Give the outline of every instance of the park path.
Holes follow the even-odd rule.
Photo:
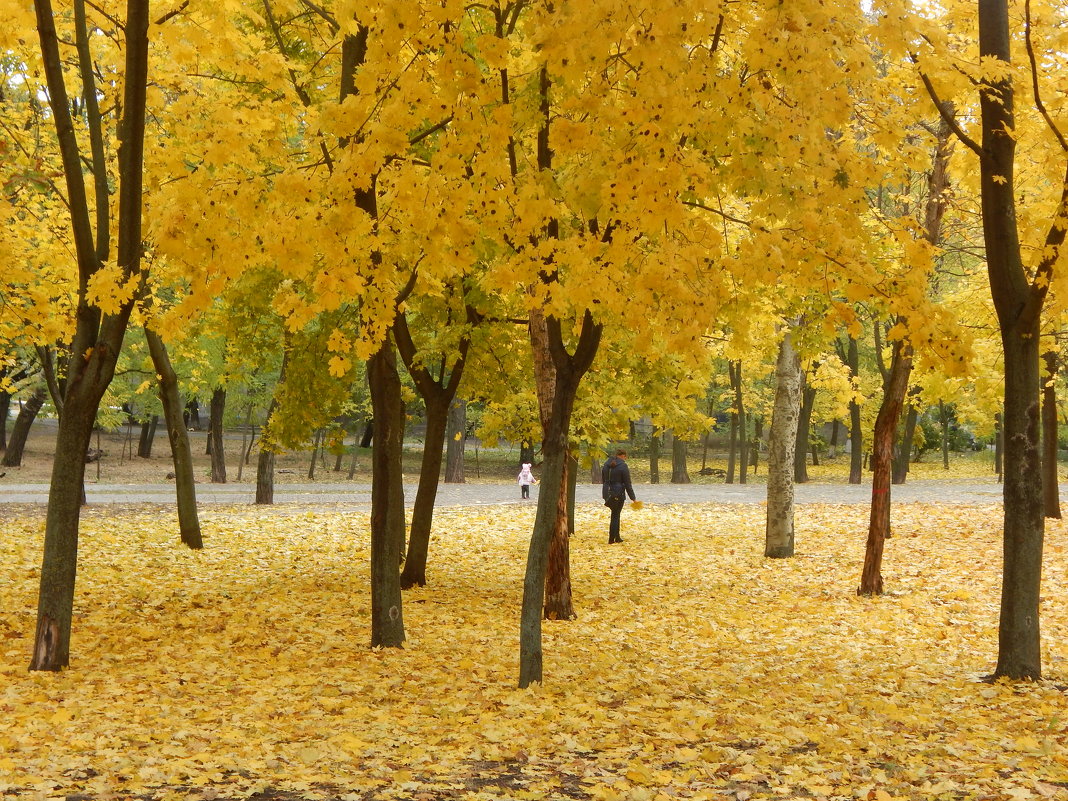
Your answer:
[[[710,502],[732,504],[758,504],[766,501],[765,484],[717,484],[639,484],[634,487],[638,499],[650,504],[680,504]],[[958,504],[1001,503],[1003,487],[993,481],[916,479],[891,488],[894,503],[922,502]],[[275,486],[275,504],[334,505],[341,507],[369,507],[371,487],[368,483],[282,483]],[[440,485],[436,505],[445,507],[536,503],[538,486],[532,487],[531,499],[521,501],[519,487],[514,484],[465,483]],[[88,504],[174,503],[174,484],[101,484],[87,483],[86,492]],[[871,484],[813,483],[795,485],[795,499],[798,504],[815,503],[868,504],[871,496]],[[200,504],[245,504],[254,502],[254,484],[221,484],[197,483],[197,497]],[[0,481],[0,503],[46,504],[48,484],[10,484]],[[600,502],[600,484],[578,484],[577,503]],[[416,484],[405,485],[406,503],[410,506],[414,501]],[[1062,498],[1068,488],[1062,484]]]

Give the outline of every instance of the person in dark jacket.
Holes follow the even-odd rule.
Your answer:
[[[611,515],[609,531],[609,544],[623,542],[620,533],[620,514],[628,494],[632,501],[636,500],[626,459],[626,450],[618,450],[615,455],[609,458],[602,467],[602,495],[606,505],[611,511]]]

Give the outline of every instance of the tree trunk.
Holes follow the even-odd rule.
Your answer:
[[[906,483],[907,476],[909,472],[911,463],[915,433],[918,421],[918,407],[911,401],[906,404],[905,411],[905,420],[900,443],[898,443],[892,458],[892,483],[899,485]]]
[[[311,456],[307,476],[308,480],[314,480],[316,464],[316,459],[323,440],[324,431],[320,428],[315,431],[311,452]]]
[[[650,483],[655,484],[660,484],[659,471],[659,465],[661,445],[661,438],[660,434],[654,432],[650,438]],[[594,466],[597,477],[595,484],[600,482],[600,473],[598,467],[595,462]]]
[[[738,438],[738,415],[736,411],[732,410],[730,414],[730,424],[728,438],[728,455],[725,482],[727,484],[733,484],[735,479],[737,446]]]
[[[11,394],[5,390],[0,389],[0,450],[6,450],[7,446],[7,425],[11,402]]]
[[[570,514],[569,497],[574,498],[572,490],[575,463],[569,452],[565,459],[557,505],[557,512],[550,537],[549,552],[546,573],[546,582],[544,606],[544,618],[551,620],[569,620],[575,618],[570,572],[569,542],[571,531],[570,524],[574,514]]]
[[[543,435],[542,452],[542,479],[535,522],[528,551],[520,625],[520,663],[519,686],[524,688],[543,679],[543,661],[541,625],[544,614],[545,586],[552,534],[561,516],[560,495],[564,488],[565,464],[568,457],[568,434],[575,400],[582,377],[591,366],[599,345],[602,326],[593,322],[592,315],[585,312],[574,354],[569,354],[564,346],[560,322],[554,318],[545,318],[536,307],[531,310],[529,330],[534,359],[536,384]],[[566,522],[566,504],[563,511]]]
[[[753,474],[756,475],[758,470],[759,460],[760,444],[762,436],[763,420],[761,416],[755,416],[753,426],[753,438],[751,444],[751,455],[750,459],[752,467]]]
[[[738,442],[740,451],[739,468],[739,484],[747,484],[748,464],[747,417],[744,404],[742,376],[742,362],[739,360],[734,363],[734,368],[731,372],[731,380],[734,390],[734,407],[737,416]]]
[[[455,399],[449,408],[448,421],[446,432],[446,463],[444,479],[445,483],[465,483],[464,466],[464,456],[466,436],[466,417],[467,401],[463,399]]]
[[[941,430],[941,443],[940,443],[943,460],[943,469],[948,471],[950,466],[949,457],[949,433],[950,411],[943,400],[939,400],[939,415]]]
[[[1040,590],[1044,527],[1039,424],[1040,390],[1039,347],[1042,309],[1056,260],[1065,236],[1063,217],[1068,213],[1068,172],[1063,176],[1061,198],[1031,277],[1023,266],[1015,206],[1014,162],[1016,127],[1013,114],[1013,87],[1009,69],[1011,36],[1007,0],[979,0],[979,57],[992,65],[980,87],[982,145],[976,149],[980,156],[982,211],[989,283],[1002,337],[1005,378],[1004,430],[1005,442],[1003,571],[996,678],[1041,679]]]
[[[427,419],[419,482],[413,507],[407,551],[400,579],[401,589],[426,585],[426,566],[433,521],[434,509],[451,406],[447,399],[424,398]]]
[[[77,567],[78,532],[86,455],[99,403],[112,379],[136,297],[124,302],[115,312],[106,315],[88,303],[85,288],[109,258],[109,216],[108,191],[98,111],[91,115],[90,135],[96,170],[96,229],[94,234],[84,180],[84,161],[75,137],[51,2],[39,0],[34,5],[48,95],[61,152],[73,238],[78,262],[80,292],[74,315],[76,326],[70,350],[77,356],[68,367],[48,501],[34,649],[30,669],[58,671],[69,664],[71,623]],[[122,114],[118,128],[118,250],[116,259],[120,282],[134,282],[141,277],[144,119],[147,79],[149,3],[129,0],[124,30],[126,48]],[[83,82],[92,87],[93,66],[83,46],[78,49]],[[96,93],[87,89],[85,95],[95,111]]]
[[[224,416],[226,399],[226,389],[219,387],[213,391],[210,403],[209,426],[209,440],[212,444],[211,449],[211,483],[227,483],[223,420]]]
[[[147,459],[151,457],[159,415],[152,415],[151,417],[142,422],[137,455],[138,457]]]
[[[255,504],[260,505],[273,505],[274,478],[275,452],[267,447],[266,443],[261,439],[261,448],[258,456],[256,485]]]
[[[911,347],[898,339],[894,343],[890,370],[879,412],[876,421],[872,444],[872,463],[873,479],[868,538],[860,586],[857,591],[859,595],[879,595],[884,591],[881,570],[884,542],[890,531],[891,489],[891,477],[894,437],[908,386],[912,365]]]
[[[688,473],[687,452],[688,450],[686,441],[681,439],[677,436],[673,436],[672,441],[672,474],[671,483],[676,484],[690,484],[691,480]]]
[[[372,450],[371,535],[371,647],[402,647],[405,639],[399,566],[405,527],[403,496],[402,455],[404,423],[404,405],[402,400],[400,379],[392,341],[388,339],[367,361],[367,371],[375,429]],[[395,505],[399,494],[401,501],[399,508]]]
[[[797,422],[796,440],[794,454],[794,482],[799,483],[805,483],[809,480],[807,468],[808,456],[810,449],[810,440],[811,418],[816,393],[816,389],[808,385],[806,376],[803,371],[801,379],[801,386],[800,409]]]
[[[1003,481],[1003,461],[1004,453],[1003,414],[999,413],[995,415],[995,440],[994,463],[994,469],[999,483]]]
[[[1044,353],[1045,373],[1042,394],[1042,409],[1041,407],[1043,453],[1042,458],[1044,514],[1046,518],[1061,519],[1059,493],[1058,444],[1058,419],[1056,389],[1056,378],[1059,367],[1057,352],[1051,350]]]
[[[162,340],[155,332],[147,328],[144,331],[159,384],[161,401],[163,406],[175,475],[176,499],[181,539],[189,548],[198,549],[203,547],[202,535],[198,514],[192,457],[178,385],[178,380]]]
[[[860,405],[854,396],[849,403],[849,411],[850,469],[848,483],[853,484],[861,484],[863,477],[863,455],[864,450],[861,411]],[[849,336],[846,351],[846,363],[849,369],[854,391],[858,391],[859,369],[859,352],[858,343],[855,337]]]
[[[794,556],[794,450],[797,446],[802,375],[799,358],[792,344],[792,334],[787,331],[781,344],[776,369],[776,387],[768,447],[767,509],[765,557],[784,558]]]
[[[48,396],[47,388],[43,385],[36,386],[29,398],[23,403],[12,429],[10,440],[1,465],[7,467],[17,467],[21,465],[28,437],[32,424]],[[83,462],[85,455],[83,451]]]

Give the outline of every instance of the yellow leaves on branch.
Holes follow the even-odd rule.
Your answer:
[[[883,564],[889,595],[871,600],[855,597],[868,518],[866,506],[799,506],[797,558],[771,561],[762,558],[764,511],[761,505],[656,505],[624,510],[622,547],[605,545],[606,512],[593,504],[580,506],[570,552],[578,621],[545,623],[546,686],[515,691],[515,640],[533,506],[438,510],[426,586],[405,593],[406,648],[369,650],[369,534],[365,510],[216,508],[203,512],[206,549],[196,554],[178,545],[175,523],[155,510],[86,509],[83,521],[75,648],[70,670],[59,674],[28,673],[42,518],[5,511],[0,564],[0,793],[162,798],[179,786],[192,798],[233,797],[273,787],[317,797],[419,798],[421,794],[491,791],[494,798],[554,798],[564,786],[604,799],[901,799],[1042,797],[1068,780],[1068,724],[1060,685],[1068,681],[1068,614],[1055,600],[1068,589],[1068,558],[1062,522],[1052,520],[1044,578],[1047,682],[1019,686],[979,683],[996,650],[1001,508],[899,504]]]

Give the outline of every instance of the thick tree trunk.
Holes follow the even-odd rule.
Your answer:
[[[799,416],[802,374],[798,355],[792,344],[792,335],[788,330],[781,344],[776,369],[776,387],[768,447],[767,510],[765,556],[772,558],[792,557],[794,553],[794,450],[798,441],[797,432]]]
[[[1005,440],[1003,572],[996,678],[1041,679],[1041,647],[1039,611],[1044,525],[1039,427],[1040,387],[1039,351],[1041,316],[1055,261],[1065,238],[1063,218],[1068,211],[1068,172],[1062,180],[1062,195],[1031,279],[1023,266],[1015,206],[1014,162],[1016,127],[1013,114],[1013,88],[1010,68],[996,66],[997,62],[1009,63],[1011,38],[1007,0],[979,0],[979,56],[993,65],[980,88],[982,142],[979,148],[983,221],[989,282],[1002,336],[1005,378],[1004,431]]]
[[[211,444],[211,483],[227,483],[223,422],[226,399],[226,390],[218,386],[213,392],[210,403],[209,424],[209,440]]]
[[[71,630],[77,563],[80,510],[82,503],[85,457],[92,432],[96,409],[92,395],[75,397],[68,391],[64,412],[60,418],[46,518],[44,556],[40,581],[36,636],[30,670],[58,671],[69,665]]]
[[[404,423],[404,405],[402,400],[400,379],[392,341],[388,339],[367,362],[367,373],[375,425],[372,453],[371,528],[371,647],[402,647],[405,639],[399,566],[403,544],[405,527],[403,497],[402,455]],[[398,494],[401,500],[397,508]]]
[[[402,589],[426,585],[426,566],[433,521],[434,509],[443,456],[450,406],[444,398],[437,400],[424,397],[427,419],[420,476],[412,513],[408,545],[400,581]]]
[[[17,467],[21,465],[29,433],[33,423],[48,396],[48,392],[45,386],[41,385],[36,387],[28,399],[23,403],[12,429],[10,440],[1,465],[7,467]]]
[[[202,534],[198,516],[192,456],[178,385],[178,379],[161,338],[147,327],[144,332],[148,343],[153,365],[159,380],[161,401],[163,406],[175,475],[176,499],[181,539],[189,548],[198,549],[203,547]]]
[[[1056,388],[1056,378],[1059,367],[1057,351],[1048,351],[1044,354],[1045,372],[1042,393],[1042,437],[1043,451],[1042,458],[1044,514],[1046,518],[1061,519],[1059,493],[1058,444],[1058,418]]]
[[[464,456],[466,436],[466,417],[467,401],[463,399],[455,399],[449,408],[448,421],[446,432],[446,463],[444,479],[445,483],[465,483],[464,466]]]
[[[275,452],[267,448],[265,444],[261,438],[261,447],[258,458],[257,465],[255,504],[260,505],[273,505],[274,478]]]
[[[675,435],[672,439],[672,473],[671,484],[688,484],[692,482],[688,473],[688,443]]]
[[[912,368],[912,355],[910,346],[899,340],[894,343],[891,365],[875,427],[872,443],[872,463],[873,479],[868,538],[860,586],[857,591],[859,595],[877,595],[883,592],[881,569],[884,542],[890,531],[891,491],[891,478],[894,438]]]
[[[159,416],[153,415],[149,418],[142,422],[137,454],[138,457],[147,459],[151,457]]]
[[[564,462],[564,469],[560,479],[561,483],[557,504],[557,514],[550,537],[549,552],[546,571],[546,582],[544,606],[544,618],[551,620],[569,620],[577,617],[574,610],[570,572],[569,540],[571,532],[570,525],[573,515],[569,515],[569,497],[574,497],[571,492],[574,462],[569,453]]]

